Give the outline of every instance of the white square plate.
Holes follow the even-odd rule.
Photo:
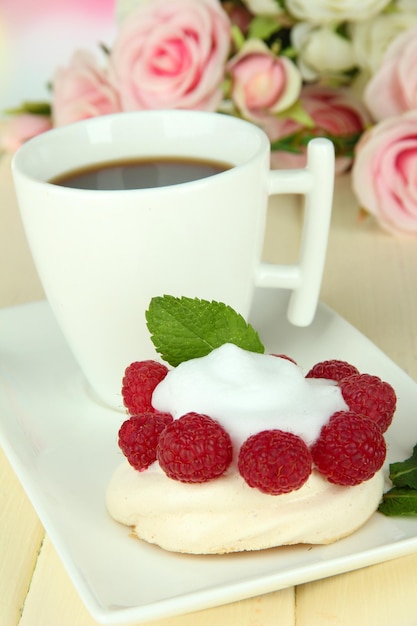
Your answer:
[[[386,518],[377,512],[362,529],[347,538],[328,546],[301,546],[278,548],[264,551],[217,556],[194,556],[172,554],[129,537],[129,530],[110,519],[105,509],[105,492],[110,476],[122,459],[117,443],[117,431],[125,416],[93,401],[46,302],[0,310],[0,442],[26,491],[81,597],[95,620],[103,624],[149,621],[234,601],[344,572],[417,551],[417,519]],[[268,351],[289,354],[307,371],[315,363],[323,359],[340,358],[355,364],[361,371],[378,375],[392,384],[398,394],[398,410],[387,435],[388,447],[387,463],[408,457],[417,438],[415,408],[417,404],[417,385],[366,338],[331,310],[320,304],[314,323],[309,328],[297,328],[286,322],[287,294],[267,290],[257,292],[251,322],[257,328]]]

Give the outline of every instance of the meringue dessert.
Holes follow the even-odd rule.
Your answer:
[[[328,544],[347,536],[362,526],[376,510],[382,497],[384,482],[381,470],[369,480],[353,487],[333,485],[314,471],[306,483],[299,490],[277,496],[265,494],[248,486],[236,470],[210,482],[199,484],[185,484],[168,478],[156,464],[144,472],[135,471],[126,461],[118,468],[113,476],[107,492],[107,505],[112,518],[131,528],[135,536],[149,543],[156,544],[169,551],[193,554],[218,554],[256,550],[292,544]]]
[[[377,421],[387,396],[391,415],[385,417],[384,430],[395,409],[395,394],[388,384],[366,374],[375,387],[377,411],[368,416],[354,404],[344,386],[359,384],[361,376],[354,367],[341,361],[333,362],[348,368],[348,375],[341,380],[305,375],[299,366],[286,355],[270,355],[246,350],[232,343],[224,343],[203,356],[186,360],[160,374],[149,398],[150,404],[128,409],[130,429],[146,422],[147,429],[156,415],[161,422],[157,434],[147,435],[138,427],[140,445],[132,441],[132,431],[119,430],[119,444],[127,457],[115,471],[108,486],[106,504],[111,517],[130,528],[136,537],[170,551],[194,554],[219,554],[297,544],[328,544],[349,535],[361,527],[377,509],[384,490],[383,464],[386,451],[383,431]],[[194,432],[203,432],[209,422],[216,429],[207,447],[199,448],[193,440]],[[348,458],[350,469],[345,472],[345,437],[351,437],[362,460]],[[137,461],[139,452],[155,437],[148,461]],[[186,419],[195,420],[196,428],[185,429]],[[282,449],[283,461],[277,459],[278,444]],[[185,441],[183,454],[177,443]],[[201,470],[193,470],[201,459]],[[205,462],[206,449],[208,457],[216,457]]]

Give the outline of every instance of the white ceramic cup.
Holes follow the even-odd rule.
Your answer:
[[[225,301],[247,318],[256,286],[293,289],[288,315],[292,323],[302,326],[312,323],[317,305],[325,258],[333,194],[334,156],[332,143],[324,139],[315,139],[308,145],[308,166],[301,170],[269,171],[270,145],[266,134],[253,124],[223,114],[188,111],[145,111],[103,116],[55,129],[28,141],[14,156],[12,167],[18,202],[31,251],[49,303],[68,343],[92,388],[106,404],[121,408],[121,380],[125,367],[133,361],[157,357],[146,326],[145,312],[152,297],[167,294]],[[233,165],[231,169],[205,179],[158,188],[107,191],[66,188],[47,182],[58,175],[88,165],[128,158],[154,156],[179,156],[224,161]],[[306,206],[299,259],[296,265],[274,265],[261,262],[269,194],[293,193],[306,195]]]

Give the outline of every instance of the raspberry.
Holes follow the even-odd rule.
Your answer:
[[[132,417],[124,422],[119,430],[118,439],[119,446],[129,462],[135,469],[142,471],[151,465],[156,459],[156,450],[160,434],[173,420],[172,416],[166,413],[146,412]]]
[[[271,353],[271,356],[275,356],[275,357],[284,359],[289,361],[297,365],[296,361],[291,357],[285,354],[283,354]]]
[[[356,367],[345,361],[333,359],[320,362],[314,365],[306,375],[306,378],[321,378],[339,381],[343,380],[345,378],[354,374],[359,374],[359,371]]]
[[[396,406],[396,395],[394,390],[389,383],[382,381],[379,377],[368,374],[357,374],[349,377],[339,383],[343,397],[348,406],[351,411],[367,416],[378,424],[383,433],[387,430],[392,421]]]
[[[382,432],[376,423],[365,416],[359,415],[351,411],[341,411],[334,414],[326,425],[322,427],[319,437],[311,448],[313,460],[320,473],[326,477],[329,482],[345,486],[354,486],[370,479],[383,465],[386,454],[386,445]]]
[[[157,450],[157,458],[160,465],[169,478],[186,483],[199,483],[208,481],[222,475],[231,463],[232,457],[232,443],[229,435],[219,423],[206,415],[190,412],[176,420],[165,429],[161,435]]]
[[[146,360],[148,361],[134,362],[126,368],[122,383],[122,395],[124,404],[130,415],[134,415],[145,412],[154,412],[151,402],[152,394],[155,388],[165,377],[168,372],[168,368],[162,364],[152,360]]]
[[[265,430],[250,436],[241,447],[238,459],[238,468],[241,475],[250,487],[254,487],[267,494],[276,495],[287,493],[300,488],[307,480],[312,470],[312,459],[310,451],[304,441],[295,434],[278,430]]]

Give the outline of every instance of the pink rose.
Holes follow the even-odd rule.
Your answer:
[[[232,100],[242,114],[250,120],[256,121],[257,116],[269,112],[280,112],[291,106],[297,99],[299,95],[302,81],[300,72],[293,62],[285,56],[275,56],[261,40],[247,40],[237,55],[229,61],[227,68],[230,73],[232,82],[231,93]]]
[[[365,133],[357,146],[355,160],[352,172],[352,181],[353,189],[361,206],[376,217],[381,226],[390,232],[417,235],[417,110],[379,122]]]
[[[269,137],[272,143],[299,132],[301,141],[306,134],[313,136],[332,136],[336,139],[340,138],[342,147],[344,136],[348,139],[362,133],[371,120],[364,106],[355,97],[349,89],[333,88],[316,85],[303,86],[300,96],[300,101],[304,110],[308,113],[314,125],[309,129],[301,123],[289,118],[281,119],[275,116],[268,116],[261,121],[261,125]],[[300,144],[301,153],[294,153],[282,150],[275,150],[272,154],[272,166],[276,168],[292,168],[305,167],[306,163],[305,147]],[[341,173],[350,167],[352,160],[351,147],[347,146],[345,151],[336,149],[336,173]]]
[[[364,93],[364,100],[375,120],[379,121],[392,116],[417,108],[417,25],[396,37],[389,46],[383,58],[380,66],[368,83]]]
[[[49,116],[30,113],[21,113],[5,120],[1,127],[0,140],[0,147],[7,152],[14,153],[25,141],[42,133],[52,128],[52,122]]]
[[[123,110],[159,109],[166,108],[215,110],[223,97],[220,86],[224,76],[224,68],[230,45],[230,23],[218,0],[152,0],[138,7],[122,24],[111,53],[110,64],[112,78],[119,92]]]
[[[60,126],[81,120],[120,111],[120,105],[117,93],[111,84],[104,70],[99,67],[94,56],[87,51],[77,51],[73,56],[68,67],[57,69],[53,81],[52,106],[54,125]]]

